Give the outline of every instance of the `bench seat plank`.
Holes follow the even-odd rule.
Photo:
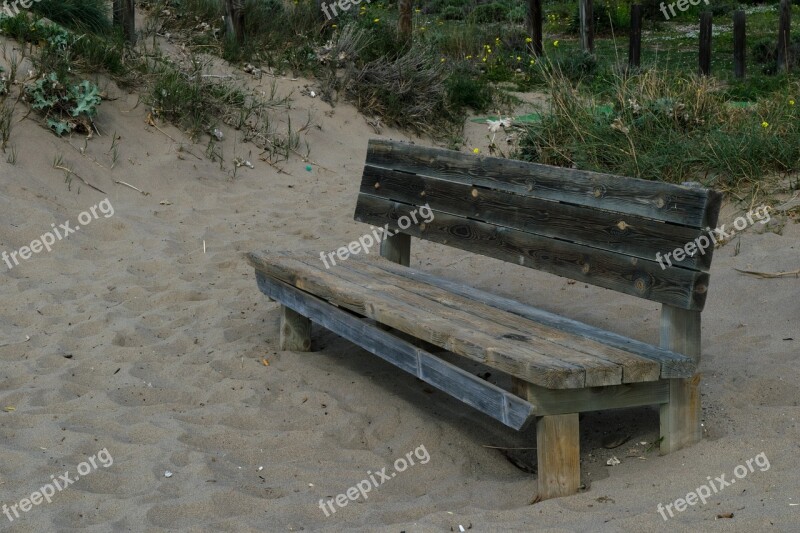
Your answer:
[[[464,297],[528,319],[534,322],[566,332],[570,334],[590,339],[624,350],[632,352],[657,362],[661,365],[661,378],[685,378],[693,376],[697,369],[697,364],[691,357],[590,325],[525,304],[512,299],[497,295],[423,271],[394,264],[388,261],[374,263],[378,268],[440,288],[450,293]]]
[[[531,352],[539,356],[551,357],[583,368],[586,373],[584,387],[621,384],[622,380],[623,366],[620,361],[601,357],[595,352],[577,350],[571,347],[566,347],[547,339],[527,335],[526,331],[510,327],[501,320],[494,321],[475,313],[471,310],[445,304],[410,290],[407,284],[398,285],[392,275],[380,270],[365,272],[366,265],[349,261],[336,266],[335,273],[338,278],[352,283],[361,288],[390,297],[393,303],[402,302],[417,310],[418,315],[423,311],[448,320],[452,324],[464,329],[483,332],[492,338],[492,347],[512,347],[524,354]],[[292,254],[292,258],[296,259],[314,270],[321,268],[318,256]]]
[[[511,328],[518,332],[518,339],[524,341],[535,338],[554,343],[571,350],[607,360],[621,366],[623,374],[621,383],[628,383],[659,380],[661,376],[661,364],[653,359],[624,350],[590,339],[537,323],[533,321],[443,289],[439,287],[397,274],[388,269],[381,269],[383,265],[392,266],[391,262],[380,259],[357,256],[348,261],[343,267],[361,272],[364,277],[380,278],[383,282],[392,284],[414,294],[433,300],[449,308],[462,310],[475,316],[484,321]]]
[[[423,239],[547,272],[643,298],[659,301],[684,309],[699,310],[704,306],[708,285],[709,273],[677,267],[662,269],[657,261],[640,259],[561,240],[548,238],[517,230],[459,217],[433,209],[434,219],[429,223],[413,224],[403,232]],[[360,193],[355,215],[356,220],[381,226],[388,223],[391,230],[398,231],[397,218],[410,215],[415,206]]]
[[[263,293],[335,333],[347,339],[405,371],[432,385],[510,427],[518,430],[524,428],[531,418],[533,407],[529,402],[435,356],[366,322],[355,315],[334,307],[328,303],[282,282],[267,277],[257,271],[257,283]]]

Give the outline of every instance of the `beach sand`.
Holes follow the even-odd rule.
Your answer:
[[[385,127],[379,136],[349,104],[330,105],[299,93],[307,81],[282,79],[280,92],[294,91],[292,116],[299,125],[311,109],[316,125],[303,133],[311,148],[311,172],[298,156],[272,167],[259,159],[255,147],[234,143],[237,133],[223,126],[225,171],[205,156],[205,144],[192,145],[180,130],[159,121],[161,131],[146,124],[147,108],[136,95],[110,85],[96,122],[101,132],[85,145],[81,136],[61,140],[42,128],[35,114],[15,125],[11,139],[19,155],[15,166],[0,160],[0,250],[16,250],[107,198],[114,210],[10,270],[0,262],[0,501],[10,507],[63,473],[84,476],[12,521],[0,515],[0,529],[12,531],[356,531],[405,532],[498,531],[800,531],[799,350],[800,278],[758,279],[734,268],[774,272],[800,269],[800,227],[790,221],[780,234],[752,230],[715,252],[709,296],[703,316],[702,390],[704,438],[699,444],[663,457],[650,447],[659,436],[656,407],[586,414],[581,421],[582,493],[531,505],[537,477],[516,467],[495,447],[535,447],[535,431],[513,432],[321,328],[314,328],[313,353],[278,352],[279,306],[262,295],[242,254],[254,250],[332,251],[366,233],[352,217],[368,138],[376,137],[431,143]],[[656,344],[660,305],[414,239],[412,266]],[[657,510],[723,473],[731,480],[735,467],[762,453],[770,463],[666,521]],[[332,498],[422,446],[429,456],[327,517],[318,502]],[[466,147],[487,150],[486,127],[472,125]],[[52,166],[60,153],[63,165],[106,193],[100,193]],[[234,153],[248,157],[255,166],[230,175]],[[117,132],[119,159],[110,171],[112,133]],[[743,209],[727,204],[720,221],[732,221]],[[631,437],[616,449],[603,448],[604,440]],[[126,182],[150,194],[144,195],[115,181]],[[606,466],[613,455],[621,464]]]

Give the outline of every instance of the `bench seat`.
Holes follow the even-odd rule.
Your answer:
[[[249,255],[250,262],[261,276],[297,288],[330,304],[368,318],[446,350],[504,372],[525,382],[549,389],[573,389],[656,381],[660,379],[692,377],[696,370],[695,362],[689,357],[508,300],[373,256],[355,256],[337,266],[335,274],[326,270],[317,255],[306,253],[255,252]]]

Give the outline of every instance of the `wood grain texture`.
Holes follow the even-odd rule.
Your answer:
[[[407,283],[396,284],[397,278],[381,270],[369,271],[369,264],[350,261],[336,270],[336,276],[369,291],[373,291],[390,297],[393,302],[401,302],[415,308],[420,312],[428,313],[449,320],[453,326],[486,334],[493,339],[493,347],[512,347],[522,355],[521,365],[546,357],[583,368],[585,372],[584,386],[612,385],[621,383],[624,363],[634,366],[641,361],[635,356],[604,349],[600,346],[577,348],[578,342],[565,346],[558,343],[566,336],[556,334],[560,339],[547,339],[545,335],[531,335],[526,326],[537,328],[535,324],[515,316],[494,310],[496,316],[491,316],[448,302],[446,297],[442,300],[432,298],[423,291],[410,291]],[[314,258],[307,256],[294,258],[315,269]],[[515,322],[519,325],[524,322],[519,328],[510,326],[508,322]]]
[[[418,378],[510,427],[518,430],[524,428],[532,417],[532,407],[528,402],[421,349],[378,328],[355,315],[291,286],[257,272],[257,283],[263,293],[282,303],[285,307],[295,309],[298,314],[310,317],[313,321]]]
[[[538,417],[536,422],[537,436],[538,490],[539,498],[543,500],[577,493],[580,486],[580,445],[579,418],[577,413]]]
[[[432,308],[420,299],[402,298],[388,286],[370,290],[351,282],[344,281],[336,274],[313,269],[291,257],[275,254],[250,253],[248,259],[257,271],[267,276],[294,286],[328,301],[462,356],[473,359],[536,384],[554,388],[582,388],[586,382],[586,372],[584,368],[535,351],[511,339],[500,338],[476,324],[474,317],[450,312],[443,307]]]
[[[421,147],[395,141],[372,139],[369,143],[366,164],[375,166],[493,189],[498,188],[517,194],[573,204],[588,206],[624,214],[638,215],[656,220],[697,228],[715,227],[722,198],[716,191],[700,188],[691,188],[659,182],[557,167],[493,157],[473,156],[450,150]]]
[[[670,453],[679,449],[697,442],[702,438],[701,419],[700,374],[687,379],[670,379],[670,393],[669,402],[660,407],[660,431],[662,439],[660,449],[662,454]],[[701,350],[701,316],[699,312],[683,310],[663,305],[661,317],[661,334],[660,343],[662,348],[676,351],[691,357],[699,365]]]
[[[383,261],[375,261],[375,266],[401,276],[420,281],[429,285],[441,288],[451,293],[524,317],[541,324],[574,335],[597,341],[627,351],[635,353],[657,362],[661,365],[661,378],[680,378],[690,377],[695,373],[697,366],[693,359],[685,355],[627,337],[571,319],[504,297],[495,295],[467,285],[412,268],[405,268]]]
[[[627,408],[648,405],[660,405],[669,402],[670,380],[660,380],[655,382],[636,383],[611,386],[587,388],[576,390],[563,390],[547,389],[532,384],[516,383],[515,388],[515,393],[532,404],[534,413],[538,416],[598,411],[608,409]]]
[[[586,206],[576,206],[517,194],[500,189],[488,189],[467,184],[414,175],[367,165],[364,170],[360,193],[404,203],[420,206],[428,204],[438,211],[461,217],[519,230],[541,236],[567,241],[646,260],[654,261],[658,253],[664,255],[706,234],[704,230],[660,222],[636,215],[623,215]],[[704,254],[696,253],[679,261],[672,260],[672,264],[686,268],[708,271],[714,250],[712,245]],[[630,257],[621,257],[622,261],[630,261]]]
[[[450,309],[455,309],[469,313],[484,323],[491,323],[512,330],[504,334],[523,342],[536,339],[553,343],[573,352],[585,354],[614,363],[622,369],[622,383],[658,380],[661,373],[661,367],[659,363],[630,351],[618,349],[585,337],[568,333],[530,320],[427,283],[380,268],[384,261],[375,261],[359,257],[350,261],[342,267],[358,274],[361,278],[352,278],[366,284],[375,279],[390,284],[402,290],[433,301]],[[587,375],[587,386],[591,386],[590,381]],[[603,382],[596,385],[612,384]]]
[[[615,253],[578,244],[540,236],[475,220],[468,220],[433,209],[434,219],[429,223],[411,226],[403,232],[427,240],[588,283],[620,292],[686,309],[700,310],[704,306],[709,278],[708,273],[680,268],[661,268],[656,261],[625,257]],[[390,229],[398,232],[397,219],[402,216],[409,216],[416,207],[361,193],[356,212],[356,220],[372,224],[389,224]]]

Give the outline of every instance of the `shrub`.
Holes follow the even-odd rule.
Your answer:
[[[543,115],[541,123],[530,126],[522,140],[517,157],[543,163],[624,175],[677,182],[696,180],[723,188],[740,185],[744,181],[755,181],[768,172],[791,172],[800,168],[800,111],[787,100],[786,87],[749,109],[729,105],[723,92],[719,91],[712,79],[704,77],[679,77],[652,69],[633,75],[613,78],[612,112],[604,112],[596,100],[580,97],[570,81],[557,73],[550,77],[551,110]],[[798,91],[800,87],[795,82],[790,91]]]
[[[493,3],[485,4],[477,6],[470,14],[469,19],[471,23],[483,23],[502,22],[507,20],[507,8],[500,3],[494,2]]]

